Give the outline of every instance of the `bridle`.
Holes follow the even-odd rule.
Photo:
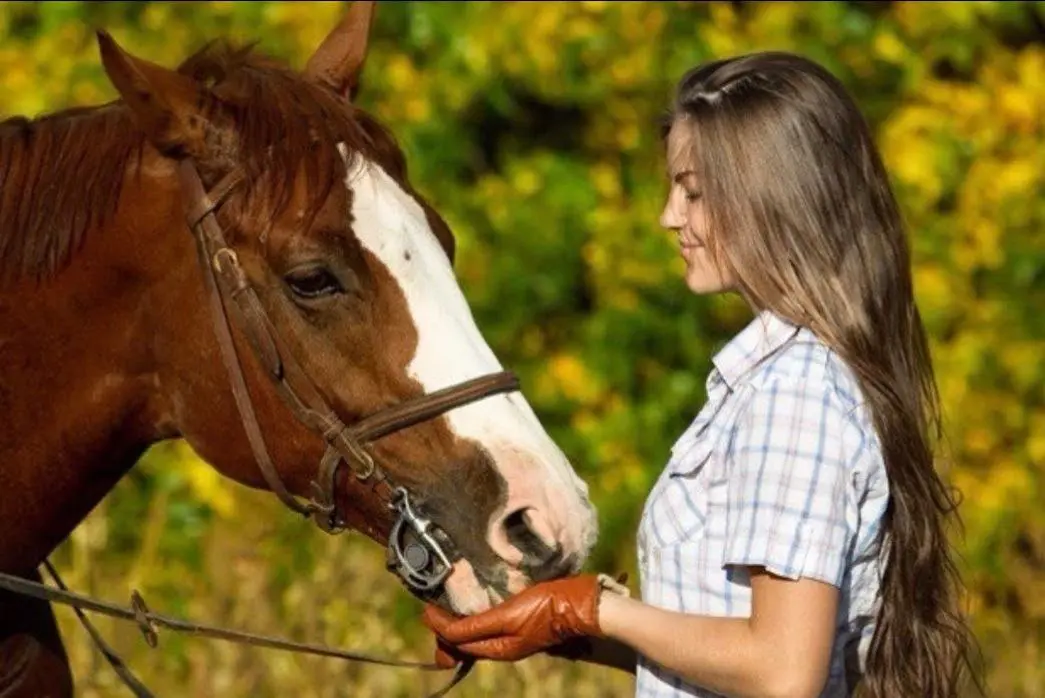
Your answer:
[[[256,461],[268,486],[288,508],[313,520],[324,531],[333,535],[347,529],[345,514],[339,510],[335,492],[340,464],[347,464],[353,477],[393,510],[395,517],[387,542],[387,564],[417,596],[431,595],[441,587],[452,567],[453,544],[447,534],[422,515],[406,488],[394,485],[366,447],[371,442],[486,397],[519,390],[519,381],[510,371],[489,374],[382,409],[348,426],[342,422],[289,351],[281,349],[277,333],[227,240],[217,219],[218,210],[244,178],[240,170],[233,170],[207,192],[194,163],[187,158],[179,163],[178,174],[185,200],[187,222],[193,235],[219,344],[238,411]],[[236,309],[240,327],[277,392],[298,420],[324,439],[326,447],[312,484],[312,497],[303,503],[286,489],[271,459],[248,392],[230,328],[226,304]]]

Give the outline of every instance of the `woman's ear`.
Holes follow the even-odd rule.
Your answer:
[[[200,161],[208,159],[208,132],[216,128],[211,120],[217,112],[217,101],[203,86],[187,76],[132,55],[120,47],[106,31],[98,31],[97,35],[102,63],[110,80],[132,113],[135,121],[155,148],[165,156],[176,159],[191,157]]]

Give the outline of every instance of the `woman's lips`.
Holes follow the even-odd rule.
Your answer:
[[[679,246],[685,249],[690,249],[705,246],[702,242],[696,239],[684,235],[680,233],[676,235]]]
[[[679,237],[678,242],[680,248],[680,252],[684,257],[691,251],[705,246],[702,243]]]

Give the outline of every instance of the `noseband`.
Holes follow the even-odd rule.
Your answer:
[[[313,520],[324,531],[333,535],[347,529],[347,520],[338,507],[335,490],[341,463],[347,464],[357,481],[366,485],[395,514],[387,546],[387,563],[413,593],[425,596],[437,591],[450,573],[452,544],[447,534],[433,525],[411,500],[407,488],[394,486],[367,448],[369,443],[488,396],[520,390],[518,379],[510,372],[493,373],[397,404],[369,415],[348,426],[335,413],[291,353],[284,346],[241,266],[234,250],[228,244],[215,214],[243,178],[238,169],[227,175],[208,193],[192,160],[183,160],[179,165],[179,179],[186,198],[186,218],[194,237],[216,333],[235,402],[255,459],[268,486],[288,508]],[[232,337],[226,304],[231,305],[255,354],[282,399],[300,422],[322,437],[327,446],[312,484],[312,498],[303,502],[289,492],[279,476],[264,441]]]

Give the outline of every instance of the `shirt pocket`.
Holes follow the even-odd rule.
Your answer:
[[[728,455],[733,436],[736,418],[743,406],[747,391],[742,387],[738,392],[730,395],[704,423],[676,445],[666,469],[652,495],[648,545],[652,548],[662,548],[690,542],[699,542],[709,536],[714,538],[723,536],[728,480]]]
[[[726,460],[736,426],[736,421],[749,396],[748,385],[743,385],[736,392],[729,395],[689,438],[676,444],[667,468],[669,477],[699,482],[706,486],[723,484],[727,477]]]
[[[645,514],[644,539],[646,547],[652,550],[674,546],[681,542],[700,539],[705,526],[709,501],[708,494],[711,487],[712,475],[716,470],[716,445],[714,439],[703,436],[689,441],[683,448],[677,449],[663,474],[651,493]]]

